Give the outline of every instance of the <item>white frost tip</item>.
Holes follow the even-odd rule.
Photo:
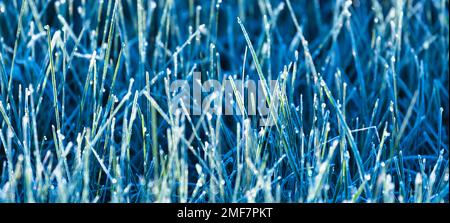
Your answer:
[[[207,30],[205,24],[201,24],[198,28],[198,30],[202,33],[206,33]]]
[[[157,5],[156,4],[154,1],[151,1],[150,4],[151,9],[155,9]]]

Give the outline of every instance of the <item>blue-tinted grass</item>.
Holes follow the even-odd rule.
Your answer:
[[[445,0],[386,1],[382,0],[353,1],[265,0],[195,0],[79,1],[9,0],[0,3],[0,202],[420,202],[449,202],[449,69],[449,2]],[[217,115],[203,109],[199,115],[192,112],[200,107],[192,94],[191,103],[176,106],[177,95],[170,92],[170,84],[176,80],[197,81],[194,72],[201,72],[201,80],[229,80],[232,87],[230,94],[217,96],[221,106],[228,100],[233,100],[234,115]],[[248,94],[240,80],[262,80],[262,98]],[[279,103],[264,116],[252,115],[247,105],[257,103],[259,99],[268,105]],[[269,127],[258,125],[263,118],[273,122]],[[269,89],[269,80],[276,80],[277,88]],[[205,90],[199,94],[204,100],[210,93]]]

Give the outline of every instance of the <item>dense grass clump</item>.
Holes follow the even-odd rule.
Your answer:
[[[121,0],[115,1],[57,0],[7,0],[0,3],[0,202],[449,202],[449,2],[445,0],[340,0],[333,1],[303,0]],[[195,96],[196,82],[213,81],[232,83],[232,92],[224,92],[225,87],[219,88],[217,94],[203,88]],[[188,83],[188,97],[180,97],[180,91],[171,91],[171,83],[178,80]],[[260,109],[254,115],[248,109],[259,101],[271,108],[264,116]],[[264,90],[252,95],[247,81],[261,81]],[[231,104],[233,115],[215,112],[209,108],[223,109],[226,103]],[[197,101],[199,95],[205,106]]]

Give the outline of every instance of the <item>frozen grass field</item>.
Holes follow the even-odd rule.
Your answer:
[[[449,0],[346,0],[327,1],[311,0],[88,0],[0,0],[0,202],[182,202],[325,202],[370,202],[441,203],[449,200]],[[186,87],[171,92],[171,84],[178,80],[186,82],[190,94],[183,98]],[[214,80],[232,87],[211,88],[195,84]],[[251,81],[263,83],[261,92],[251,93]],[[265,113],[258,108],[254,114],[250,109],[258,103],[268,107]],[[225,114],[226,103],[233,114]]]

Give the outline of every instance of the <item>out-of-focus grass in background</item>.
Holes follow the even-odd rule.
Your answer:
[[[449,2],[445,0],[338,0],[334,1],[304,0],[210,0],[126,0],[114,1],[58,0],[0,0],[0,202],[449,202],[449,196],[449,122]],[[259,127],[260,116],[247,116],[244,105],[257,99],[235,90],[232,94],[234,107],[244,115],[223,116],[204,112],[199,117],[186,113],[194,104],[177,107],[171,106],[177,95],[169,92],[169,84],[176,79],[192,81],[194,71],[202,72],[202,80],[278,80],[274,92],[279,98],[279,108],[267,117],[275,121],[273,126]]]

